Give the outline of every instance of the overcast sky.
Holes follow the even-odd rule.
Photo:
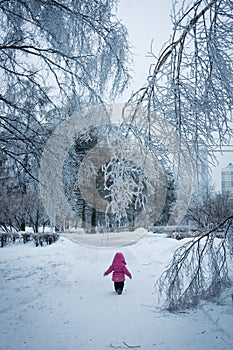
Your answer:
[[[148,55],[152,44],[153,52],[157,57],[166,42],[167,43],[170,37],[172,24],[170,18],[171,6],[172,0],[119,0],[117,17],[122,20],[123,24],[127,27],[129,35],[129,41],[131,45],[131,50],[133,54],[133,62],[132,71],[133,80],[130,88],[125,96],[130,96],[130,92],[139,88],[145,84],[151,62],[154,63],[154,59]]]
[[[126,102],[132,92],[140,88],[145,84],[151,62],[154,63],[154,59],[148,55],[151,45],[152,40],[153,42],[153,52],[157,57],[164,46],[168,41],[172,32],[171,14],[172,4],[172,0],[120,0],[119,2],[117,16],[128,29],[129,38],[132,48],[134,62],[132,66],[132,83],[128,90],[122,97],[121,102]],[[224,152],[221,156],[220,152],[216,153],[217,159],[217,165],[212,168],[212,180],[217,191],[221,191],[221,169],[225,167],[229,162],[233,162],[233,147],[227,147],[228,152]]]

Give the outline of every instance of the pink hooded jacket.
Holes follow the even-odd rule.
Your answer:
[[[115,282],[122,282],[125,280],[125,276],[126,274],[129,278],[133,278],[131,274],[126,267],[126,262],[123,254],[119,252],[117,252],[114,257],[113,261],[109,268],[105,271],[104,275],[107,275],[113,272],[112,276],[112,280]]]

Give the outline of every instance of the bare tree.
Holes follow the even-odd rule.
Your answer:
[[[0,69],[1,86],[0,91],[0,113],[1,149],[10,156],[18,160],[19,150],[12,149],[13,145],[16,149],[23,142],[28,144],[32,148],[37,147],[44,130],[40,127],[45,122],[49,111],[55,108],[58,115],[60,108],[68,105],[72,109],[78,108],[80,105],[102,100],[109,94],[113,96],[124,90],[129,77],[126,65],[128,58],[128,50],[125,27],[119,23],[113,14],[116,1],[92,1],[76,0],[71,2],[66,0],[58,1],[30,0],[4,1],[0,2],[0,52],[1,56]]]
[[[73,111],[79,109],[84,105],[103,102],[109,96],[114,97],[123,91],[127,84],[129,77],[127,66],[129,55],[126,29],[117,19],[114,15],[117,0],[95,0],[90,2],[83,0],[70,1],[66,0],[56,1],[30,0],[2,1],[0,3],[0,76],[1,81],[0,94],[0,140],[1,158],[7,170],[9,158],[17,164],[11,164],[10,176],[3,178],[5,190],[1,208],[6,215],[8,224],[17,219],[19,223],[29,209],[26,203],[23,207],[19,205],[19,209],[26,208],[21,215],[17,210],[17,218],[12,216],[18,203],[24,198],[28,200],[30,190],[22,194],[21,187],[14,187],[15,206],[9,201],[8,190],[12,193],[11,182],[19,183],[17,174],[20,174],[20,182],[25,188],[25,179],[29,175],[36,180],[39,160],[46,141],[58,123],[70,116]],[[30,217],[35,216],[33,223],[37,222],[37,214],[33,215],[34,205]],[[39,209],[40,205],[35,206],[35,212]],[[37,191],[32,191],[33,197]]]
[[[216,226],[220,222],[221,222],[232,214],[233,210],[233,202],[232,197],[230,193],[222,193],[224,194],[212,192],[208,192],[208,195],[204,196],[199,196],[193,199],[193,203],[190,206],[186,215],[189,220],[195,224],[196,224],[199,229],[205,229]]]
[[[133,228],[137,217],[146,205],[148,193],[147,187],[152,185],[146,177],[144,173],[146,165],[140,163],[141,152],[140,155],[134,143],[125,145],[123,135],[124,131],[113,125],[103,125],[86,132],[75,141],[75,147],[70,149],[69,154],[65,162],[65,184],[64,188],[69,201],[72,207],[82,220],[82,227],[88,231],[90,226],[93,233],[97,227],[100,229],[107,228],[113,230],[123,226],[129,226]]]
[[[24,157],[22,157],[22,167],[19,162],[15,162],[10,156],[10,158],[5,154],[1,157],[0,166],[0,194],[1,198],[0,209],[0,227],[7,230],[25,231],[26,226],[32,226],[37,233],[40,225],[42,226],[49,221],[42,204],[38,191],[38,182],[34,180],[37,178],[38,165],[36,159],[25,151]],[[26,168],[27,172],[23,170]]]

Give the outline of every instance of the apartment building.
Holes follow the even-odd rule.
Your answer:
[[[230,192],[233,196],[233,164],[231,163],[229,163],[226,167],[222,169],[221,174],[221,183],[222,193]]]

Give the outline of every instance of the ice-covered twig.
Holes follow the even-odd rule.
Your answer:
[[[140,345],[129,345],[125,342],[123,340],[123,344],[126,346],[128,347],[126,348],[137,349],[135,348],[139,348],[142,346]]]
[[[126,348],[130,349],[134,349],[141,348],[141,345],[129,345],[125,342],[123,340],[122,344],[124,344],[124,346],[120,345],[113,345],[112,342],[109,346],[110,348],[117,349],[126,349]]]

